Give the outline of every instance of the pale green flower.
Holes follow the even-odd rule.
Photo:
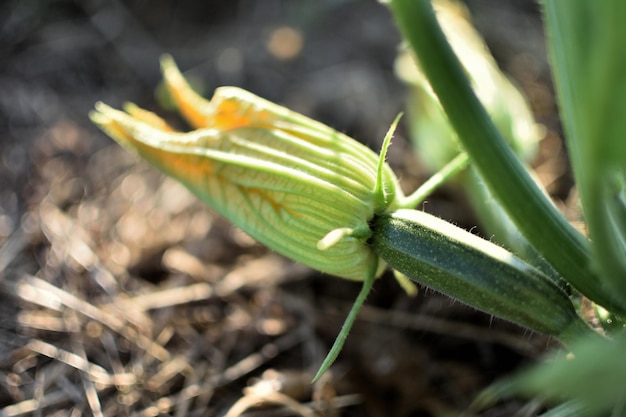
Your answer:
[[[164,57],[162,67],[166,85],[181,113],[196,130],[186,133],[176,132],[156,115],[132,105],[126,105],[126,112],[115,110],[99,102],[90,117],[102,129],[123,146],[135,152],[167,174],[179,180],[204,201],[255,239],[287,257],[321,271],[347,279],[364,281],[363,289],[324,367],[329,366],[336,356],[355,316],[376,277],[381,274],[385,266],[367,242],[371,234],[369,223],[376,214],[397,208],[404,197],[399,189],[395,175],[384,161],[384,152],[389,143],[391,132],[387,136],[381,157],[355,140],[320,123],[235,87],[220,87],[209,102],[193,92],[170,58]]]
[[[175,132],[158,116],[132,105],[126,105],[127,114],[99,103],[91,116],[93,121],[120,144],[138,154],[167,174],[179,180],[221,214],[261,243],[294,260],[324,272],[352,280],[363,280],[374,263],[378,263],[377,273],[384,267],[366,242],[370,235],[368,223],[376,213],[388,210],[401,195],[394,174],[385,163],[382,167],[382,189],[377,191],[379,156],[358,142],[320,123],[267,101],[239,88],[231,87],[218,88],[210,102],[200,97],[191,90],[171,60],[165,57],[163,64],[165,82],[183,115],[196,130],[186,133]]]

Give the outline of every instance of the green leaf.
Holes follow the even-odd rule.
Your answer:
[[[624,173],[626,169],[626,83],[626,60],[624,56],[626,49],[626,26],[622,23],[626,12],[626,2],[619,0],[606,0],[595,2],[583,0],[544,0],[544,10],[552,68],[574,173],[593,245],[594,267],[600,272],[601,282],[621,303],[621,310],[626,303],[626,222],[624,198]]]
[[[585,338],[571,346],[574,353],[573,357],[560,352],[552,355],[542,363],[521,374],[514,379],[518,392],[534,396],[539,395],[545,398],[556,400],[576,400],[587,409],[589,413],[584,415],[605,415],[612,411],[623,410],[626,403],[626,394],[624,382],[626,378],[626,363],[623,359],[626,348],[626,336],[622,335],[613,341],[597,338]]]

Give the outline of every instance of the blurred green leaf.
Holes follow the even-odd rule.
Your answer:
[[[542,362],[526,370],[492,384],[478,396],[472,405],[472,409],[477,410],[487,409],[498,401],[515,397],[539,398],[547,404],[558,404],[541,417],[582,416],[580,417],[622,416],[626,408],[626,393],[624,382],[626,378],[626,363],[623,359],[623,355],[626,350],[626,336],[622,335],[614,341],[593,336],[587,336],[570,345],[574,354],[567,354],[561,350],[552,354]]]
[[[621,0],[607,0],[599,2],[591,2],[584,0],[570,0],[566,2],[553,0],[544,0],[544,11],[553,70],[566,137],[574,172],[593,245],[594,266],[600,273],[602,284],[620,300],[622,309],[626,302],[626,207],[624,201],[624,174],[626,167],[626,116],[626,60],[624,54],[626,50],[626,26],[622,23],[626,12],[626,3]]]
[[[571,400],[561,404],[540,415],[540,417],[590,417],[590,412],[586,406],[579,401],[575,400]]]
[[[526,394],[539,396],[556,400],[576,400],[589,409],[589,415],[605,415],[609,412],[621,409],[626,403],[626,363],[623,359],[626,351],[626,336],[622,335],[611,341],[598,338],[586,338],[571,346],[574,356],[566,355],[561,352],[554,354],[541,364],[523,373],[517,377],[515,383],[519,391]]]
[[[474,91],[500,131],[523,161],[528,161],[534,157],[538,143],[543,135],[543,128],[536,124],[525,98],[517,88],[500,70],[482,38],[472,25],[467,11],[459,2],[451,0],[435,0],[433,5],[437,14],[437,18],[447,39],[465,70]],[[459,152],[460,143],[457,134],[447,118],[444,111],[414,55],[410,50],[404,50],[398,57],[395,64],[396,73],[404,81],[412,87],[409,104],[412,139],[422,161],[432,172],[439,170]]]

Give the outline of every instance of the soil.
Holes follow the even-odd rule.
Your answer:
[[[473,398],[490,383],[532,362],[554,344],[549,339],[484,314],[423,287],[416,298],[405,295],[389,272],[377,281],[335,365],[316,385],[309,382],[333,341],[360,286],[292,263],[258,244],[193,197],[187,190],[120,148],[91,124],[86,116],[97,100],[116,107],[129,100],[156,112],[183,129],[185,125],[159,100],[159,55],[169,52],[204,96],[220,85],[236,85],[324,122],[377,150],[391,120],[405,107],[406,87],[394,76],[393,65],[401,40],[388,10],[375,0],[237,0],[168,2],[163,0],[6,0],[0,6],[0,299],[0,416],[288,416],[292,415],[417,417],[457,415],[468,411]],[[523,89],[548,135],[535,162],[539,176],[552,195],[567,208],[572,184],[563,156],[543,40],[539,7],[532,1],[471,0],[467,4],[499,63]],[[405,129],[400,127],[388,158],[409,192],[428,176],[411,151]],[[428,200],[427,210],[470,229],[477,224],[461,191],[443,188]],[[495,416],[534,415],[538,406],[519,398],[473,415]]]

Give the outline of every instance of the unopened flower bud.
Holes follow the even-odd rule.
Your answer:
[[[375,215],[395,207],[401,196],[394,174],[376,153],[352,139],[320,123],[234,87],[218,88],[209,102],[192,91],[170,58],[162,60],[165,83],[182,114],[196,130],[186,133],[176,132],[156,115],[133,105],[126,106],[126,112],[115,110],[99,102],[90,117],[100,128],[125,147],[137,153],[162,171],[180,181],[217,211],[261,243],[294,260],[326,273],[353,280],[364,280],[367,275],[379,275],[385,266],[367,243],[371,233],[369,223]]]

